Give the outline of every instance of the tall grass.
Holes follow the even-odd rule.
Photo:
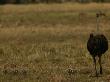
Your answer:
[[[26,5],[5,5],[0,7],[0,8],[3,12],[4,13],[22,13],[37,12],[45,12],[49,11],[47,12],[52,11],[56,12],[59,11],[63,11],[67,12],[72,11],[87,11],[88,9],[88,11],[92,10],[96,10],[101,9],[101,10],[106,9],[104,10],[109,10],[110,6],[109,4],[105,3],[101,3],[97,4],[95,3],[85,4],[71,3],[65,3],[63,4],[42,4],[32,5],[34,4],[30,5],[32,4]]]
[[[96,32],[96,22],[95,15],[96,11],[100,9],[103,11],[105,11],[109,9],[109,4],[102,4],[104,7],[100,6],[101,4],[94,4],[96,3],[88,4],[75,4],[67,3],[65,4],[52,4],[24,5],[8,5],[0,6],[0,11],[1,9],[0,16],[0,81],[3,82],[99,82],[103,81],[105,82],[109,81],[110,75],[109,77],[110,72],[109,67],[110,65],[109,60],[110,56],[109,55],[110,50],[104,55],[102,59],[103,59],[104,75],[98,79],[94,77],[89,77],[90,74],[92,74],[92,70],[94,69],[92,63],[92,59],[87,50],[86,47],[87,40],[91,32]],[[109,24],[109,16],[108,12],[106,12],[107,16],[106,18],[101,18],[101,24],[100,31],[104,34],[105,34],[108,40],[110,39],[109,36],[110,36],[109,31],[110,31]],[[80,12],[84,12],[82,11],[86,11],[84,16],[79,17]]]

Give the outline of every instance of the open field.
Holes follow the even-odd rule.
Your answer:
[[[0,82],[110,82],[110,59],[109,61],[110,55],[109,56],[110,50],[109,50],[103,55],[102,60],[104,74],[100,77],[98,79],[95,77],[90,77],[91,74],[94,75],[94,69],[91,56],[89,54],[87,50],[86,45],[89,35],[92,32],[96,33],[96,19],[95,14],[98,10],[102,10],[106,13],[106,17],[101,17],[100,32],[101,32],[106,35],[107,39],[110,40],[110,11],[108,11],[110,8],[110,4],[94,4],[96,3],[88,4],[75,4],[68,3],[64,4],[53,4],[23,5],[4,5],[0,6]],[[68,72],[69,70],[70,68],[73,72]]]

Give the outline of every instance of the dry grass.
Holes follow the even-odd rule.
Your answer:
[[[79,11],[88,11],[101,10],[99,9],[104,10],[109,10],[110,6],[110,5],[106,3],[102,4],[103,3],[98,4],[94,3],[86,4],[70,3],[66,3],[62,4],[44,4],[32,5],[34,4],[30,5],[5,5],[0,7],[0,8],[2,11],[2,13],[22,13],[37,12],[50,12],[48,11],[53,12],[51,11],[57,12],[64,11],[64,12]]]
[[[110,50],[103,56],[102,61],[104,69],[104,75],[98,78],[89,76],[95,72],[92,73],[92,70],[94,70],[91,57],[88,52],[86,48],[87,39],[88,39],[90,32],[96,32],[96,24],[95,13],[98,7],[99,10],[100,4],[94,4],[96,3],[82,5],[80,4],[74,4],[68,3],[66,4],[52,4],[46,5],[48,4],[28,5],[5,5],[0,7],[2,10],[0,13],[0,20],[1,24],[0,29],[0,81],[3,82],[57,82],[109,82],[110,80],[110,69],[109,71],[110,62],[109,58],[110,58],[109,54]],[[108,40],[109,40],[110,35],[109,30],[110,32],[109,23],[109,15],[107,12],[107,16],[106,18],[102,18],[101,23],[101,27],[100,31],[105,34]],[[87,11],[87,16],[84,18],[79,19],[79,12],[82,12],[82,10]],[[105,6],[101,10],[105,11],[105,10],[109,9],[109,4],[102,4]]]

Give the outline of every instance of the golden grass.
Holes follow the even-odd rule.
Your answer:
[[[31,5],[33,4],[25,5],[5,5],[0,7],[0,10],[4,13],[19,13],[30,12],[34,11],[32,12],[42,12],[53,11],[57,12],[58,11],[63,11],[67,12],[72,11],[82,11],[89,10],[87,11],[92,10],[109,10],[110,9],[110,5],[107,3],[102,3],[104,4],[100,3],[100,4],[95,3],[85,4],[71,3],[66,3],[64,4],[41,4]]]
[[[0,81],[3,82],[57,82],[102,82],[100,81],[106,82],[110,81],[110,68],[109,70],[110,64],[110,57],[109,55],[110,51],[109,49],[102,58],[102,59],[104,74],[103,76],[98,78],[94,77],[89,77],[90,74],[92,74],[91,70],[94,70],[92,63],[92,59],[87,50],[86,46],[89,35],[92,32],[96,32],[96,25],[95,12],[99,9],[104,10],[102,9],[107,10],[110,8],[109,4],[101,4],[92,3],[88,4],[67,3],[63,4],[48,4],[26,5],[8,5],[0,6],[1,11],[0,14],[1,27],[0,28]],[[110,32],[109,24],[109,16],[107,16],[108,18],[102,18],[101,24],[100,31],[105,34],[108,40],[109,40],[110,35],[109,30]],[[87,16],[87,17],[80,19],[78,17],[78,13],[75,12],[81,12],[83,11],[88,11]],[[94,11],[92,15],[88,15],[88,13],[91,14],[91,11]],[[69,68],[70,70],[71,68],[72,72],[68,72]],[[14,25],[17,21],[18,25]],[[104,5],[104,7],[100,6]],[[44,13],[42,12],[46,12],[46,14]],[[31,14],[34,13],[36,14]]]
[[[82,26],[75,26],[74,28],[69,26],[61,25],[63,26],[57,25],[59,26],[49,27],[48,28],[42,27],[37,27],[39,26],[33,27],[27,28],[27,27],[7,28],[2,28],[0,31],[0,55],[1,53],[0,77],[1,81],[4,82],[11,79],[12,82],[13,82],[17,79],[20,79],[16,81],[19,82],[24,81],[22,82],[30,81],[28,82],[34,81],[49,82],[47,81],[54,82],[62,82],[60,81],[67,82],[74,81],[83,82],[88,81],[92,82],[97,81],[95,82],[106,81],[110,78],[109,73],[110,75],[109,67],[110,65],[109,60],[110,56],[108,54],[110,50],[104,55],[102,59],[104,70],[104,75],[98,79],[94,77],[89,77],[90,74],[92,74],[91,71],[94,70],[92,63],[91,57],[88,52],[86,48],[86,42],[89,36],[89,33],[95,30],[95,28],[89,25],[88,27]],[[103,26],[102,31],[107,37],[109,40],[109,31],[110,29],[108,24],[106,29]],[[73,72],[69,76],[68,69],[72,68]],[[16,65],[16,67],[12,66]],[[6,68],[3,67],[5,66]],[[18,78],[23,78],[21,79]]]

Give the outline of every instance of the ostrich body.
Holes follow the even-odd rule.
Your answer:
[[[99,59],[98,61],[100,66],[100,74],[104,73],[102,71],[101,58],[101,57],[108,49],[108,41],[106,37],[102,34],[99,33],[95,35],[96,34],[91,33],[87,43],[87,48],[89,52],[93,59],[95,67],[96,75],[97,77],[98,75],[96,67],[96,57],[100,58]],[[99,14],[96,14],[97,17],[99,17]],[[97,30],[100,28],[96,27],[99,28]]]
[[[100,72],[100,74],[102,74],[102,70],[101,59],[102,54],[104,54],[108,49],[108,41],[104,35],[102,34],[93,35],[91,32],[89,39],[87,43],[87,48],[90,53],[90,54],[92,57],[95,65],[96,75],[97,76],[98,75],[96,67],[96,56],[100,57],[99,58]]]
[[[102,34],[93,35],[93,33],[91,33],[89,39],[87,43],[87,48],[90,53],[93,57],[96,56],[100,56],[105,53],[108,49],[108,42],[105,36]]]

